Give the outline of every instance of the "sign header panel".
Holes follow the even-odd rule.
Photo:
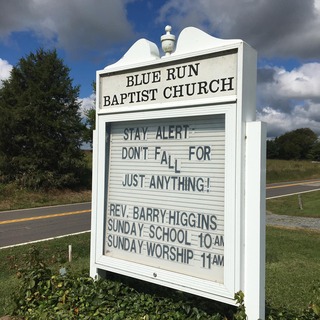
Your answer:
[[[199,99],[228,96],[236,94],[237,83],[236,79],[237,65],[237,55],[235,50],[222,54],[213,54],[177,64],[167,64],[164,66],[145,69],[135,70],[131,72],[107,73],[100,78],[101,84],[100,108],[104,108],[122,106],[135,106],[158,103],[180,101],[188,99]]]

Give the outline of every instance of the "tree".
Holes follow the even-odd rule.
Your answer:
[[[83,153],[80,148],[84,126],[81,122],[79,110],[80,105],[77,101],[79,93],[79,86],[73,86],[72,81],[69,75],[70,69],[64,65],[62,60],[58,58],[56,51],[45,51],[41,49],[35,53],[31,53],[25,58],[21,58],[17,66],[13,68],[9,79],[4,82],[0,92],[0,177],[3,182],[15,181],[24,186],[34,188],[70,187],[79,183],[81,171],[84,167]]]
[[[288,160],[291,159],[298,160],[307,159],[311,149],[316,142],[318,137],[311,129],[307,128],[300,128],[302,129],[297,129],[286,133],[278,137],[275,141],[277,145],[279,152],[279,158]]]
[[[308,157],[310,160],[317,161],[319,162],[320,160],[320,139],[318,139],[313,145],[308,155]]]
[[[84,133],[84,141],[88,143],[90,143],[90,144],[92,148],[93,140],[93,131],[95,128],[95,120],[96,116],[95,103],[96,100],[94,98],[93,106],[89,109],[85,111],[85,115],[86,117],[85,121],[86,129]],[[96,83],[94,82],[92,83],[93,93],[96,94]]]
[[[277,138],[273,140],[268,140],[267,143],[267,158],[270,159],[277,159],[279,155],[279,147],[277,143]]]

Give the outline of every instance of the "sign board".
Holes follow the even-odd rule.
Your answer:
[[[224,254],[224,227],[225,123],[224,114],[210,116],[179,118],[116,123],[110,126],[109,189],[106,212],[106,227],[105,252],[108,256],[156,267],[198,277],[201,268],[200,278],[211,280],[214,275],[214,281],[223,283]]]
[[[97,112],[94,153],[91,261],[91,276],[103,275],[103,271],[109,271],[170,287],[235,305],[234,294],[240,290],[244,291],[248,310],[255,317],[263,317],[264,307],[264,292],[261,286],[264,282],[264,169],[263,138],[265,127],[255,121],[256,52],[241,40],[222,40],[214,38],[195,28],[186,28],[180,35],[175,53],[161,58],[155,58],[154,45],[145,40],[138,41],[119,62],[97,73]],[[197,52],[189,39],[198,39]],[[255,284],[252,288],[249,276]]]

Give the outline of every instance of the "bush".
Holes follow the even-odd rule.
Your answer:
[[[217,313],[210,315],[204,311],[196,307],[190,301],[175,301],[171,298],[164,298],[147,293],[141,293],[125,284],[118,281],[110,280],[101,280],[95,281],[91,278],[81,275],[72,274],[60,275],[53,275],[50,269],[46,267],[39,257],[39,252],[32,247],[28,255],[27,269],[20,270],[18,274],[21,279],[21,288],[15,296],[16,307],[14,315],[18,316],[22,316],[26,319],[69,319],[105,319],[103,320],[130,319],[134,320],[141,319],[149,320],[164,319],[199,319],[214,320],[225,319],[223,316]]]
[[[205,311],[216,304],[211,301],[208,307],[208,300],[167,289],[165,298],[155,293],[146,293],[148,286],[143,286],[144,293],[119,281],[110,279],[94,281],[92,278],[77,274],[65,274],[61,271],[59,275],[54,275],[50,269],[46,267],[39,257],[39,251],[33,248],[29,251],[25,269],[18,272],[21,282],[21,288],[15,296],[16,308],[14,312],[14,316],[21,316],[25,319],[45,320],[50,319],[58,320],[63,319],[70,320],[74,319],[117,320],[121,319],[134,320],[182,319],[215,320],[242,320],[246,319],[245,308],[243,303],[244,295],[240,292],[236,294],[235,298],[239,305],[237,309],[224,305],[225,312]],[[266,320],[311,320],[320,319],[320,297],[318,301],[313,303],[299,314],[295,314],[287,310],[268,310]],[[313,289],[320,293],[319,285]]]

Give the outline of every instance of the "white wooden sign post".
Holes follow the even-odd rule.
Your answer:
[[[223,40],[212,37],[198,29],[190,27],[181,32],[174,52],[174,36],[170,34],[171,28],[166,26],[166,34],[160,38],[166,55],[161,58],[156,45],[144,39],[137,41],[120,61],[97,72],[97,98],[96,129],[94,138],[91,261],[91,277],[102,276],[106,270],[235,305],[234,294],[240,290],[244,291],[246,308],[249,319],[264,318],[265,218],[265,125],[255,121],[256,69],[256,52],[241,40]]]

